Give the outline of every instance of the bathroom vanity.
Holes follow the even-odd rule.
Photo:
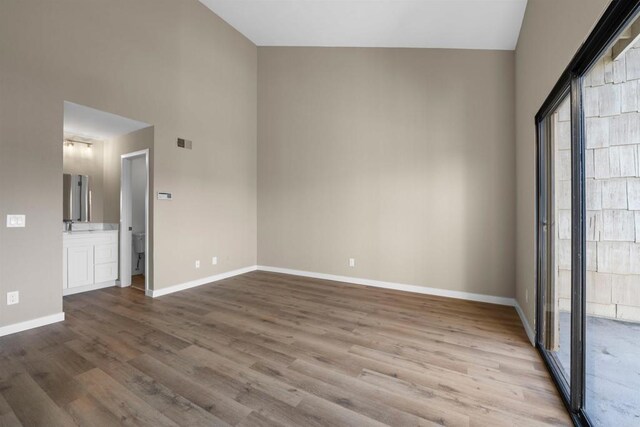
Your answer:
[[[63,236],[63,295],[68,295],[108,287],[114,286],[118,277],[118,230],[95,229],[90,230],[64,231]]]

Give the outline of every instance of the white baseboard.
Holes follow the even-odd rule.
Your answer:
[[[516,299],[515,306],[516,312],[517,312],[520,318],[523,325],[528,338],[532,345],[535,346],[535,335],[534,330],[529,323],[522,309]]]
[[[116,281],[109,281],[106,282],[95,284],[84,286],[63,289],[63,296],[73,295],[74,294],[91,291],[105,288],[109,287],[113,287],[117,285]]]
[[[154,298],[207,284],[231,277],[257,270],[335,281],[347,283],[416,293],[446,297],[515,307],[530,341],[534,344],[534,333],[517,301],[513,298],[493,296],[489,295],[449,290],[368,279],[297,270],[277,267],[255,265],[203,278],[157,290],[147,290],[146,295]]]
[[[375,280],[313,272],[266,266],[258,266],[256,270],[287,274],[329,280],[348,283],[369,286],[437,296],[447,297],[510,306],[514,306],[516,302],[513,298],[495,296],[434,288],[412,285],[389,282]]]
[[[156,290],[150,290],[146,291],[146,295],[154,298],[177,292],[196,287],[231,277],[247,273],[256,270],[258,266],[254,265],[230,271],[207,277],[179,284]]]
[[[64,321],[65,317],[64,311],[59,313],[34,319],[9,325],[8,326],[0,327],[0,337],[35,328],[47,325],[58,322]]]
[[[514,306],[521,320],[529,340],[534,344],[534,333],[521,308],[515,299],[511,298],[449,290],[359,278],[275,267],[254,265],[226,272],[157,290],[147,290],[146,295],[154,298],[240,275],[257,270],[315,278],[354,284],[423,294],[440,296],[503,305]],[[63,312],[6,326],[0,328],[0,337],[62,321],[66,318]],[[100,284],[104,287],[115,286],[115,283]]]

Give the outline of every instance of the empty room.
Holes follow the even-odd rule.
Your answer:
[[[640,0],[0,0],[0,426],[640,426]]]

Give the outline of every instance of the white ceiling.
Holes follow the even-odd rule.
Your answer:
[[[205,5],[258,46],[303,46],[370,47],[450,48],[515,50],[526,6],[527,0],[199,0]]]
[[[130,119],[81,105],[65,101],[64,104],[64,133],[100,140],[108,140],[150,126],[149,124]]]

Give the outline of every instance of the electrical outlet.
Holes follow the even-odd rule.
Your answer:
[[[355,258],[349,258],[349,267],[355,267]]]
[[[200,260],[196,260],[195,263],[195,267],[196,269],[200,268]]]
[[[212,258],[212,265],[217,265],[218,263],[218,258],[219,257],[215,256],[213,257]]]
[[[7,305],[11,305],[18,304],[19,302],[19,291],[15,291],[11,292],[8,292],[7,295]]]

